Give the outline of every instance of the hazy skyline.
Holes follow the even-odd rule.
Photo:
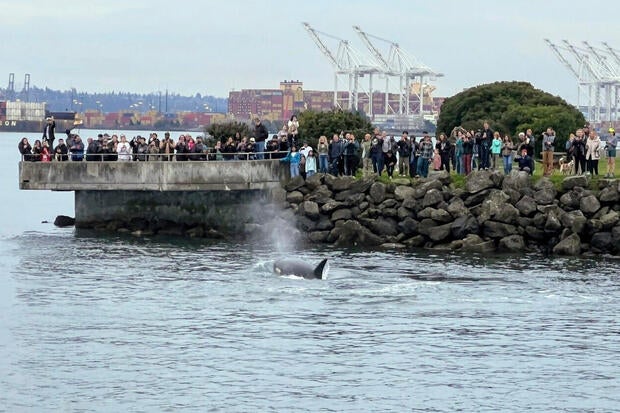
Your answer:
[[[44,1],[40,0],[0,1],[0,34],[2,38],[0,84],[6,88],[9,72],[15,73],[17,90],[22,87],[24,73],[31,73],[31,84],[64,90],[72,88],[86,92],[125,91],[143,93],[168,90],[185,94],[199,93],[227,97],[229,91],[247,88],[277,88],[281,80],[301,80],[307,90],[333,90],[333,69],[301,25],[305,20],[318,30],[349,40],[358,51],[366,51],[351,26],[357,25],[371,34],[395,41],[420,61],[446,76],[435,81],[435,96],[449,96],[474,85],[503,80],[521,80],[575,103],[577,99],[576,79],[562,66],[543,41],[545,37],[559,43],[563,38],[576,43],[586,40],[597,46],[602,40],[620,49],[617,18],[620,7],[617,2],[594,0],[576,5],[562,1],[447,1],[357,1],[317,0],[312,2],[264,1],[249,2],[234,0],[224,2],[139,0]],[[336,49],[336,40],[328,40],[328,47]],[[388,46],[379,42],[377,46],[387,53]]]

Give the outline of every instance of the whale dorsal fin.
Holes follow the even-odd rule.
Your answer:
[[[328,258],[324,259],[318,264],[314,270],[314,276],[318,279],[325,279],[327,275],[328,269],[329,271],[329,266],[327,263],[327,259]]]

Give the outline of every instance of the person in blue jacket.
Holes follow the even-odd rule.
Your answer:
[[[301,159],[301,154],[297,150],[297,146],[293,145],[290,150],[285,157],[280,160],[280,162],[289,162],[290,166],[290,172],[291,178],[295,177],[300,175],[299,167]]]

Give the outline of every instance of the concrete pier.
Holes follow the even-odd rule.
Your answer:
[[[199,237],[210,230],[216,230],[223,233],[235,233],[242,230],[246,225],[259,222],[266,217],[265,211],[274,199],[285,196],[281,185],[288,177],[288,168],[276,160],[249,161],[121,162],[19,162],[19,185],[22,190],[75,191],[75,211],[76,227],[87,228],[108,228],[113,231],[122,228],[132,231],[175,233],[181,235],[190,230]]]

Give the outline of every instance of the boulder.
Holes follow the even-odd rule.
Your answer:
[[[516,203],[516,207],[520,214],[527,217],[532,216],[537,210],[537,206],[536,201],[532,198],[528,196],[524,196]]]
[[[301,217],[297,217],[296,221],[297,227],[301,230],[305,232],[308,232],[316,230],[317,223],[318,222],[306,216],[299,216]]]
[[[378,205],[379,210],[380,209],[393,208],[397,207],[398,203],[399,202],[394,199],[387,199]]]
[[[415,198],[415,189],[409,186],[404,186],[400,185],[395,187],[394,195],[396,200],[402,201],[409,198]]]
[[[337,201],[331,201],[326,203],[321,206],[321,212],[328,214],[329,214],[339,209],[346,208],[347,206],[345,203]]]
[[[380,204],[385,199],[386,193],[386,185],[380,182],[375,182],[371,185],[369,194],[372,200],[375,204]]]
[[[322,205],[328,202],[333,201],[333,192],[329,190],[326,185],[321,185],[319,187],[306,197],[306,200],[316,202],[321,205]]]
[[[398,223],[397,227],[399,232],[400,232],[406,236],[406,237],[410,237],[417,233],[418,225],[419,223],[411,217],[408,217]]]
[[[408,217],[413,217],[413,216],[412,212],[408,209],[403,207],[399,207],[397,210],[397,216],[399,220],[403,220]]]
[[[394,208],[387,208],[382,210],[382,215],[385,217],[398,218],[398,210]]]
[[[322,215],[318,222],[316,222],[315,230],[320,231],[330,230],[334,228],[334,223],[327,217],[323,215]]]
[[[350,186],[350,190],[351,190],[358,193],[364,193],[368,191],[368,190],[376,180],[376,178],[373,174],[373,176],[364,177],[358,180],[354,180],[356,181]]]
[[[396,221],[390,218],[378,217],[378,218],[369,222],[367,226],[374,233],[381,236],[394,236],[398,234],[398,229]]]
[[[451,222],[453,219],[451,214],[447,211],[443,209],[435,209],[431,214],[430,218],[436,221],[436,222],[443,223]]]
[[[580,230],[576,231],[572,228],[577,220],[582,220],[581,226],[583,226],[587,219],[580,210],[574,210],[576,211],[571,211],[564,214],[560,217],[563,226],[572,230],[572,232],[580,233],[582,229],[576,228]]]
[[[611,232],[612,236],[612,239],[614,243],[614,245],[619,246],[620,244],[620,226],[617,226],[613,228]]]
[[[482,240],[479,236],[474,234],[471,234],[462,240],[462,250],[468,252],[483,253],[481,254],[492,253],[496,251],[495,244],[492,240],[486,241]]]
[[[458,198],[453,198],[448,204],[447,210],[453,218],[457,218],[469,214],[469,209],[465,205],[462,199]]]
[[[531,177],[525,172],[521,171],[513,170],[510,174],[505,176],[502,185],[502,189],[512,189],[522,193],[523,189],[531,187]]]
[[[423,198],[427,192],[433,189],[441,190],[443,184],[438,180],[432,179],[430,180],[422,180],[420,184],[415,187],[415,198]]]
[[[201,225],[191,228],[186,231],[186,235],[191,238],[200,238],[204,237],[205,233],[204,229]],[[246,231],[250,230],[251,226],[257,224],[246,224],[246,227],[243,229]]]
[[[609,230],[617,224],[620,220],[620,214],[615,211],[611,211],[606,214],[600,217],[600,221],[602,225],[604,230]]]
[[[553,233],[559,232],[563,227],[562,224],[556,214],[552,212],[551,212],[547,215],[547,219],[545,223],[544,229],[546,232]]]
[[[617,187],[613,186],[607,186],[600,191],[599,195],[599,199],[601,202],[608,203],[617,203],[620,199],[620,194]]]
[[[300,214],[309,218],[313,220],[317,220],[320,218],[320,214],[319,207],[317,203],[312,201],[305,201],[300,204],[299,212]]]
[[[576,187],[588,188],[588,180],[586,176],[582,175],[571,176],[567,177],[562,180],[562,190],[570,190]]]
[[[382,244],[383,242],[382,238],[372,233],[357,221],[353,220],[345,221],[340,228],[339,235],[335,242],[335,246],[349,246],[353,245],[370,246],[374,246]]]
[[[402,201],[402,207],[404,207],[410,210],[414,211],[421,207],[421,205],[418,199],[410,198],[408,198]]]
[[[476,218],[470,215],[465,215],[457,218],[452,222],[451,227],[451,234],[454,239],[462,239],[471,234],[478,234],[479,230],[479,226],[478,222]]]
[[[349,220],[352,218],[352,214],[351,210],[347,209],[339,209],[334,212],[331,216],[330,220],[334,222],[340,220]]]
[[[406,246],[414,248],[422,246],[425,242],[425,238],[421,235],[417,235],[403,241],[403,242]]]
[[[562,240],[557,244],[553,248],[553,253],[559,255],[566,255],[575,256],[580,254],[581,250],[581,241],[578,235],[573,233],[567,237]]]
[[[467,176],[465,188],[468,193],[473,194],[477,193],[481,191],[495,187],[495,184],[491,178],[491,173],[488,171],[474,171],[469,175]]]
[[[580,200],[582,196],[582,194],[573,190],[565,193],[560,197],[560,203],[564,208],[573,209],[578,209],[580,204]]]
[[[491,190],[488,197],[483,202],[480,209],[479,219],[478,220],[480,224],[490,219],[495,221],[507,223],[511,224],[516,223],[517,219],[519,216],[519,210],[508,202],[510,197],[501,190]]]
[[[304,196],[301,192],[297,191],[291,191],[293,192],[288,192],[286,196],[286,201],[290,203],[298,204],[304,201]]]
[[[451,232],[451,224],[450,223],[431,227],[428,233],[428,237],[435,242],[440,242],[446,240],[450,236]]]
[[[547,236],[543,230],[535,227],[536,226],[531,225],[525,227],[525,235],[529,238],[534,240],[539,241],[545,240]]]
[[[485,237],[500,239],[510,235],[514,235],[517,234],[516,226],[512,225],[489,220],[484,222],[482,231]]]
[[[75,224],[75,218],[63,215],[59,215],[55,218],[54,223],[54,225],[58,227],[67,227],[74,226]]]
[[[481,204],[486,198],[489,194],[491,190],[484,190],[482,191],[477,193],[466,197],[464,201],[465,206],[470,207]]]
[[[418,225],[417,231],[421,234],[427,236],[429,235],[431,229],[437,225],[437,223],[431,219],[430,218],[426,218],[421,220]]]
[[[321,174],[315,174],[306,178],[305,185],[306,187],[312,191],[314,190],[323,184],[325,175]]]
[[[300,176],[295,176],[297,177],[294,177],[286,183],[284,188],[285,188],[287,192],[295,191],[305,185],[305,183],[304,179]]]
[[[337,192],[348,190],[351,188],[355,181],[355,178],[351,176],[336,177],[331,174],[326,175],[324,180],[326,184],[332,191]]]
[[[557,193],[557,192],[553,186],[549,187],[543,187],[542,189],[535,191],[534,198],[539,205],[549,205],[554,203]]]
[[[322,243],[327,242],[328,236],[329,238],[330,231],[313,231],[308,234],[308,239],[312,242],[318,243]]]
[[[525,242],[523,236],[519,235],[510,235],[499,240],[498,246],[498,250],[504,252],[523,252],[526,248]]]
[[[579,207],[582,212],[586,215],[592,215],[597,212],[601,205],[597,198],[593,195],[588,195],[581,198]]]
[[[590,242],[590,247],[601,252],[614,252],[618,250],[618,246],[613,241],[611,232],[600,232],[593,235]]]
[[[425,208],[430,206],[434,206],[438,204],[443,201],[443,195],[441,191],[437,189],[430,189],[424,196],[422,203],[422,207]]]
[[[510,188],[503,188],[502,191],[507,194],[510,198],[509,202],[513,205],[514,205],[522,198],[522,194],[518,191],[514,189]]]
[[[397,186],[402,186],[400,185],[409,186],[411,185],[411,182],[409,178],[394,178],[392,181],[393,184]]]
[[[421,211],[417,213],[417,218],[420,219],[431,218],[433,212],[437,210],[436,209],[431,207],[428,207],[421,210]]]

